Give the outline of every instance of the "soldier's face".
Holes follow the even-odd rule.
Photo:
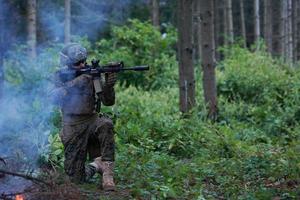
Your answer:
[[[77,65],[72,66],[76,69],[80,69],[84,68],[85,64],[86,63],[81,63],[78,65]]]
[[[86,60],[81,60],[83,61],[80,61],[74,64],[73,67],[73,68],[77,69],[81,69],[85,67]]]

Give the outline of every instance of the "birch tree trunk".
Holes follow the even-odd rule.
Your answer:
[[[151,19],[153,26],[160,28],[158,27],[160,27],[159,12],[159,0],[150,0],[150,7],[151,15]]]
[[[27,40],[28,48],[28,54],[30,58],[35,59],[37,55],[36,50],[37,37],[36,26],[36,0],[27,0],[27,26],[28,36]]]
[[[255,18],[254,23],[254,30],[255,42],[258,42],[260,37],[260,18],[259,11],[260,13],[259,6],[259,0],[254,0],[254,20]]]
[[[65,3],[65,9],[64,14],[65,12],[64,25],[64,43],[66,44],[70,43],[71,39],[71,0],[66,0],[64,1]]]
[[[193,55],[192,38],[192,0],[178,0],[178,37],[179,35],[178,41],[179,71],[179,84],[180,106],[180,111],[184,113],[188,112],[195,104],[195,86],[194,71],[192,55]]]
[[[246,43],[247,45],[246,29],[245,20],[244,5],[244,0],[240,0],[240,8],[241,24],[241,29],[243,41],[244,48],[248,47],[247,46]]]
[[[217,95],[215,75],[215,65],[214,48],[215,50],[214,43],[214,28],[213,23],[214,22],[213,15],[214,17],[213,10],[214,6],[212,1],[203,0],[199,0],[200,2],[200,8],[201,8],[200,12],[202,21],[201,22],[201,32],[202,44],[203,60],[202,58],[203,76],[204,98],[206,103],[208,107],[208,115],[212,120],[216,119],[217,115]]]
[[[272,33],[272,23],[273,25],[272,17],[271,0],[264,0],[264,36],[266,43],[268,51],[269,52],[272,54],[273,54],[272,39],[273,38]]]

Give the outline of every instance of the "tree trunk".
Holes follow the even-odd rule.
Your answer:
[[[255,42],[258,42],[260,37],[260,18],[259,11],[260,13],[259,8],[259,0],[254,0],[254,20],[255,18],[254,23],[254,30]]]
[[[271,0],[264,0],[264,36],[266,43],[268,51],[269,52],[272,54],[273,54],[272,41],[273,36],[272,35],[272,23],[273,25],[272,17]]]
[[[283,28],[281,33],[282,35],[282,40],[283,50],[282,55],[286,61],[288,49],[288,39],[287,34],[288,30],[287,32],[288,27],[287,22],[287,14],[288,16],[287,9],[288,11],[287,6],[288,8],[287,0],[283,0],[282,3],[282,17],[281,21],[282,19]]]
[[[276,56],[282,56],[283,54],[283,28],[282,9],[282,0],[277,0],[279,1],[272,1],[272,13],[273,25],[272,29],[273,35],[273,55]]]
[[[283,34],[282,32],[283,38],[284,54],[283,54],[286,61],[291,62],[292,62],[293,58],[293,50],[292,29],[292,3],[291,5],[292,0],[284,0],[282,6],[282,20],[284,25]]]
[[[293,61],[293,37],[292,20],[292,15],[293,17],[292,10],[292,0],[287,0],[287,35],[287,60],[292,63]]]
[[[300,2],[299,0],[295,0],[295,6],[296,8],[294,20],[295,20],[295,26],[294,24],[295,30],[294,44],[295,43],[294,49],[295,53],[294,60],[297,61],[300,59]]]
[[[230,0],[225,0],[226,5],[225,8],[225,16],[226,24],[225,22],[226,38],[227,38],[226,40],[230,43],[228,44],[232,44],[234,41],[233,23],[232,8],[232,1]]]
[[[65,0],[65,15],[64,30],[64,34],[65,38],[64,39],[64,43],[66,44],[70,43],[71,39],[71,0]]]
[[[200,14],[200,10],[199,1],[193,1],[193,40],[194,52],[193,50],[194,56],[193,55],[194,61],[194,63],[198,63],[201,58],[201,40],[200,33],[201,35]]]
[[[221,60],[222,59],[222,55],[221,54],[218,50],[218,47],[222,46],[224,43],[224,37],[223,39],[224,33],[224,27],[223,18],[224,20],[223,14],[224,16],[223,1],[225,0],[214,0],[214,34],[215,53],[215,57],[217,61]],[[200,11],[200,6],[199,9]],[[202,46],[201,47],[202,49]]]
[[[203,72],[203,78],[204,98],[206,103],[208,107],[208,116],[212,119],[216,119],[217,115],[217,93],[215,75],[215,65],[214,48],[215,50],[214,43],[214,28],[213,23],[214,22],[213,15],[214,17],[213,8],[214,8],[213,1],[200,0],[200,6],[201,10],[200,10],[202,22],[201,20],[201,30],[202,46],[203,58],[202,62]]]
[[[159,13],[159,0],[150,0],[150,7],[151,15],[151,19],[153,26],[160,28]]]
[[[4,42],[4,31],[3,31],[5,27],[5,22],[3,9],[4,8],[0,7],[0,31],[1,29],[0,34],[0,100],[3,96],[3,92],[4,76],[3,66],[4,64],[4,49],[5,51]]]
[[[37,34],[36,29],[36,0],[27,0],[27,23],[28,37],[27,41],[28,47],[28,54],[30,58],[35,59],[37,54],[36,53]]]
[[[243,43],[245,49],[247,47],[246,43],[247,45],[246,29],[245,20],[244,3],[244,0],[240,0],[240,8],[241,24],[241,28]]]
[[[184,113],[188,112],[195,104],[195,86],[194,71],[192,55],[193,55],[192,38],[192,0],[178,0],[178,37],[179,35],[178,41],[179,71],[179,85],[180,93],[179,91],[180,97],[180,110]]]
[[[293,34],[292,38],[293,36],[293,62],[296,62],[297,60],[298,48],[297,50],[298,37],[297,37],[299,29],[298,31],[298,27],[297,25],[298,17],[298,13],[299,7],[298,9],[299,3],[298,5],[298,0],[292,0],[292,9],[293,7],[292,14],[292,22]]]

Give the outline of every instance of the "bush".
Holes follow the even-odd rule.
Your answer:
[[[271,56],[261,51],[252,52],[238,46],[234,46],[229,49],[222,50],[229,53],[225,53],[226,59],[220,64],[223,68],[224,71],[220,72],[218,78],[218,89],[219,95],[225,95],[230,100],[242,100],[252,104],[262,104],[275,99],[280,103],[291,86],[290,77],[290,73],[286,66],[282,66],[275,60],[271,58]]]
[[[133,197],[139,199],[206,199],[269,199],[277,196],[297,199],[300,195],[296,188],[299,184],[300,165],[299,148],[300,144],[299,103],[299,70],[288,68],[262,51],[254,52],[235,46],[231,49],[224,49],[228,54],[225,59],[217,68],[218,85],[219,119],[216,123],[209,122],[203,115],[202,107],[195,108],[188,119],[180,114],[178,106],[178,91],[174,69],[176,68],[174,52],[167,47],[172,44],[171,39],[165,47],[161,46],[164,40],[159,33],[147,23],[142,23],[134,20],[129,22],[129,27],[115,27],[110,40],[99,41],[97,50],[92,50],[93,56],[102,58],[106,62],[116,59],[122,59],[130,65],[138,65],[147,62],[154,64],[150,73],[121,74],[122,84],[116,87],[117,102],[113,108],[104,107],[104,111],[113,114],[115,123],[117,149],[116,160],[116,174],[119,187],[129,189]],[[57,135],[58,129],[53,129],[53,135],[49,138],[51,149],[50,157],[58,166],[62,165],[62,147]],[[201,86],[197,98],[199,105],[203,104]],[[163,63],[170,68],[159,68],[157,63]],[[54,121],[59,129],[56,116]]]
[[[112,27],[112,31],[110,39],[103,39],[96,43],[96,47],[91,56],[100,59],[102,64],[114,61],[124,61],[126,66],[133,66],[146,65],[150,66],[150,71],[143,73],[124,73],[119,75],[120,82],[126,86],[133,85],[148,89],[155,89],[172,85],[177,84],[177,65],[174,48],[175,46],[177,36],[174,28],[170,26],[167,29],[166,33],[162,34],[148,22],[143,23],[137,20],[130,20],[127,25],[121,27],[117,26]]]

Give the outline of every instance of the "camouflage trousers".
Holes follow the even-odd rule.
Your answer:
[[[96,116],[89,120],[78,124],[72,125],[64,124],[60,135],[65,151],[65,159],[64,166],[66,174],[74,181],[79,182],[85,181],[87,175],[89,177],[89,168],[86,169],[85,163],[87,159],[92,160],[97,157],[101,156],[103,161],[114,161],[114,156],[115,146],[114,137],[113,124],[112,120],[104,116],[100,117]]]

